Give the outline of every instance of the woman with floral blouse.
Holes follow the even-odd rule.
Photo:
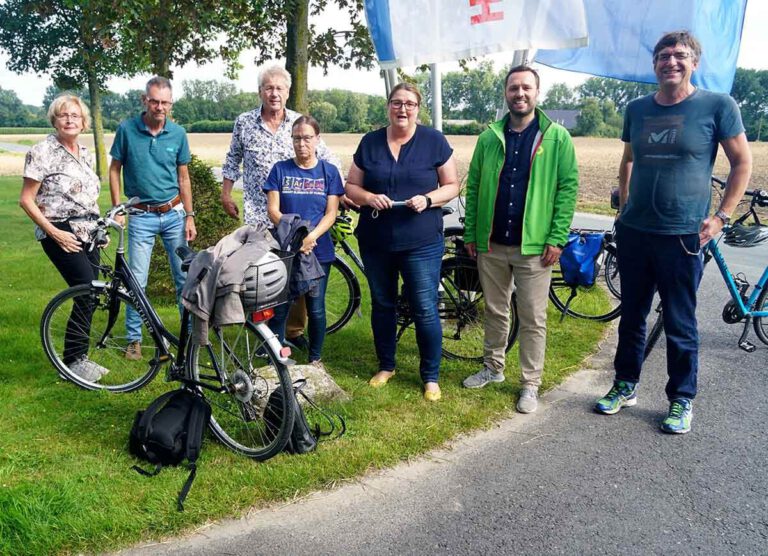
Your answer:
[[[61,95],[52,102],[48,111],[48,117],[56,132],[33,147],[26,155],[20,205],[35,224],[35,235],[43,250],[69,286],[89,283],[98,277],[99,249],[91,249],[91,233],[99,216],[98,198],[100,191],[100,181],[93,169],[93,156],[78,141],[79,134],[90,126],[90,115],[86,104],[77,96]],[[92,309],[75,303],[67,331],[79,330],[76,338],[70,331],[65,339],[64,362],[72,370],[87,381],[98,381],[108,370],[86,358]]]

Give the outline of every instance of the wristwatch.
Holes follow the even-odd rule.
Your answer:
[[[426,209],[429,209],[432,205],[432,199],[427,195],[422,195],[425,197],[426,201]]]
[[[186,216],[188,217],[192,217],[194,219],[196,216],[196,214],[194,210],[186,212]]]
[[[714,216],[720,219],[723,223],[723,225],[727,225],[730,224],[730,218],[722,209],[718,209],[714,214]]]

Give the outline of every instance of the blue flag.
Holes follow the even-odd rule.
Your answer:
[[[703,52],[698,69],[694,72],[692,80],[695,85],[711,91],[729,93],[733,85],[747,0],[584,0],[589,36],[589,45],[583,48],[563,50],[539,50],[535,57],[535,61],[555,68],[637,82],[656,83],[652,59],[653,48],[664,33],[679,30],[688,30],[701,42]]]

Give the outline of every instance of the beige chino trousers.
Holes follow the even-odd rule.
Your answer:
[[[505,367],[505,351],[509,329],[509,314],[512,293],[516,285],[517,299],[517,313],[520,323],[518,342],[523,386],[540,386],[545,356],[548,294],[552,268],[542,266],[540,256],[523,256],[519,246],[509,246],[491,243],[489,253],[478,253],[477,260],[480,280],[485,300],[484,366],[494,371],[503,372]]]

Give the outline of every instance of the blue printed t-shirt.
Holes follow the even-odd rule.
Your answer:
[[[394,201],[405,201],[416,195],[426,194],[438,188],[438,169],[450,159],[453,151],[443,134],[433,128],[417,125],[414,136],[402,146],[397,160],[393,157],[387,142],[386,127],[364,135],[353,158],[355,165],[364,172],[363,189],[376,194],[385,194]],[[443,223],[442,211],[438,206],[418,213],[407,207],[397,207],[379,212],[378,218],[373,219],[371,207],[363,207],[356,232],[360,245],[366,248],[392,252],[408,250],[442,241]]]
[[[622,140],[631,144],[633,159],[628,201],[620,217],[621,222],[630,227],[644,231],[669,235],[698,233],[701,223],[709,214],[711,195],[711,175],[719,142],[744,132],[740,112],[734,100],[727,95],[698,89],[681,102],[670,106],[659,105],[651,94],[629,103],[626,111]]]
[[[340,196],[344,194],[344,187],[337,167],[324,160],[319,160],[315,167],[310,169],[299,168],[293,159],[278,162],[273,166],[263,187],[264,191],[280,191],[280,211],[284,214],[298,214],[316,227],[325,214],[328,195]],[[319,263],[327,263],[336,260],[331,235],[327,232],[318,238],[314,251]]]
[[[167,119],[164,127],[157,136],[151,135],[144,122],[143,114],[123,121],[118,127],[110,153],[111,158],[122,162],[124,190],[127,197],[139,196],[143,203],[156,204],[167,202],[179,194],[178,172],[176,167],[188,164],[192,160],[185,129]]]

